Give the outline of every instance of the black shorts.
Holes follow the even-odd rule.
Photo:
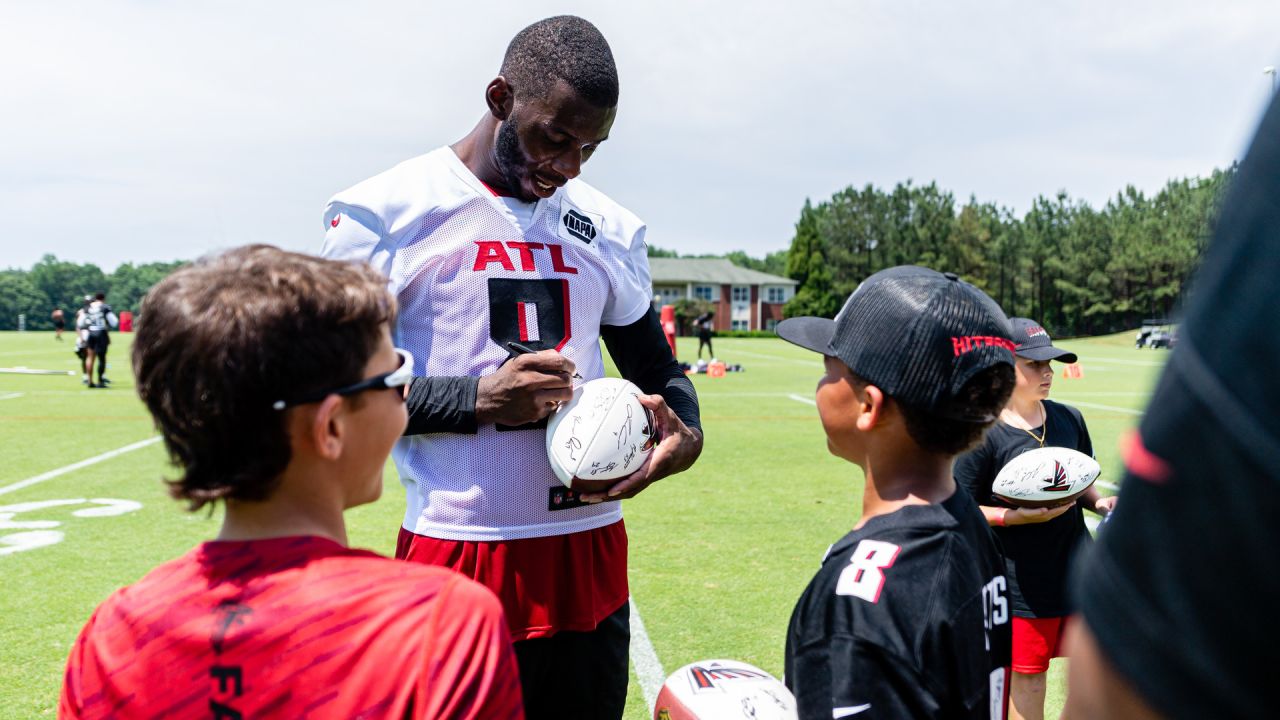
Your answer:
[[[520,673],[526,716],[529,720],[572,718],[584,720],[618,720],[623,715],[629,678],[630,605],[625,603],[590,632],[561,631],[550,637],[513,642]]]
[[[63,330],[65,327],[65,320],[55,320],[54,323],[55,329],[59,330]]]
[[[105,355],[109,342],[108,334],[105,332],[96,333],[90,332],[85,346],[91,351],[98,355]]]

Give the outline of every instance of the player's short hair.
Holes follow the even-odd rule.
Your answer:
[[[914,442],[924,451],[938,454],[955,455],[961,454],[981,441],[985,433],[993,424],[1008,401],[1016,384],[1015,370],[1007,364],[998,364],[980,371],[966,382],[959,393],[938,408],[926,408],[892,399],[902,416],[908,433]],[[962,415],[991,417],[989,422],[953,419]],[[854,374],[856,383],[865,386],[869,382]]]
[[[541,20],[521,30],[511,41],[506,51],[500,73],[512,87],[517,99],[547,92],[556,79],[564,80],[579,96],[597,107],[610,108],[617,106],[619,91],[617,71],[609,44],[594,25],[580,17],[565,15]]]
[[[139,324],[132,354],[138,392],[160,429],[172,462],[183,471],[180,478],[168,482],[171,496],[188,501],[191,511],[221,499],[264,500],[273,492],[292,455],[283,412],[271,407],[277,398],[299,397],[359,381],[381,339],[382,325],[394,321],[396,308],[383,277],[367,265],[327,260],[256,244],[207,257],[174,272],[151,289],[141,303]]]

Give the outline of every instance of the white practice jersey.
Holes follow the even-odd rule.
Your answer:
[[[415,372],[427,376],[482,376],[495,371],[510,354],[505,344],[513,340],[536,350],[557,349],[573,361],[585,381],[604,376],[599,326],[633,324],[649,310],[651,292],[643,223],[634,215],[582,181],[572,180],[549,199],[538,201],[524,232],[513,221],[511,213],[447,146],[405,162],[334,196],[325,211],[324,257],[369,262],[386,275],[400,305],[395,342],[415,355]],[[393,455],[409,500],[403,527],[417,534],[444,539],[486,541],[560,535],[602,527],[621,519],[620,502],[552,510],[551,490],[562,487],[547,461],[544,429],[501,429],[489,424],[474,434],[439,433],[401,438]]]

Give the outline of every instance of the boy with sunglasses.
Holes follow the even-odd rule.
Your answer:
[[[193,510],[222,501],[226,511],[220,535],[114,594],[96,610],[71,650],[58,714],[63,718],[210,717],[522,718],[518,675],[499,603],[489,590],[447,569],[402,563],[348,547],[342,511],[378,498],[387,455],[407,423],[402,390],[412,376],[413,356],[392,346],[389,329],[396,311],[383,278],[368,268],[253,245],[199,261],[161,281],[145,298],[133,355],[138,391],[153,416],[181,477],[169,482],[169,493]]]

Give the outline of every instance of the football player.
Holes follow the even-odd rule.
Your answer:
[[[561,16],[539,21],[519,32],[508,46],[499,74],[484,89],[485,113],[468,135],[334,195],[325,212],[324,256],[369,262],[385,275],[401,306],[394,337],[423,364],[424,375],[409,388],[409,426],[394,455],[408,501],[396,556],[457,569],[493,589],[505,604],[530,717],[620,718],[628,684],[629,603],[625,530],[620,503],[655,481],[690,467],[703,447],[694,388],[674,359],[652,306],[644,225],[634,214],[578,178],[584,165],[608,140],[616,113],[619,81],[610,47],[596,27],[579,17]],[[654,412],[662,439],[643,467],[605,491],[576,496],[557,480],[545,454],[545,416],[571,396],[574,371],[589,381],[604,374],[601,337],[622,374],[647,393],[640,401]],[[538,352],[515,355],[512,342]]]

